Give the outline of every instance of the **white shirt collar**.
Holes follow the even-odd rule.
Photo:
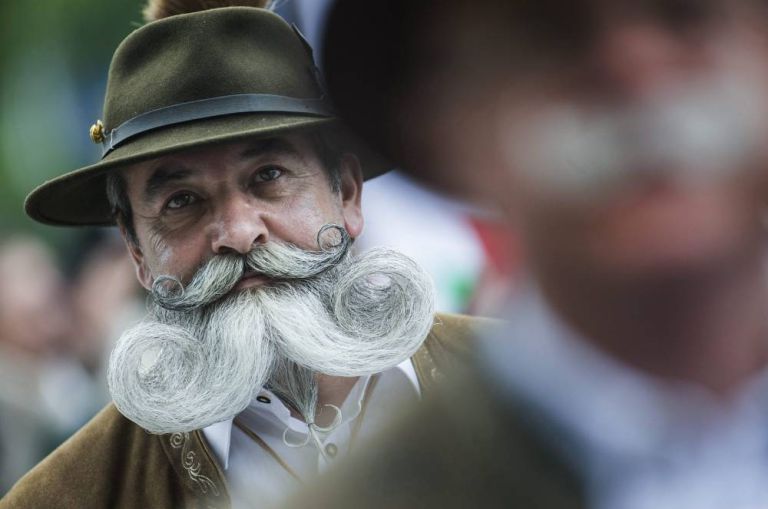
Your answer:
[[[228,469],[230,453],[232,428],[234,417],[211,425],[202,430],[205,438],[223,469]],[[291,416],[289,408],[269,390],[262,389],[256,399],[266,398],[271,402],[268,406],[251,403],[249,410],[261,412],[270,412],[293,431],[303,434],[307,434],[307,424]],[[359,413],[370,377],[362,377],[352,389],[343,406],[342,411],[346,421],[354,419]],[[417,394],[421,395],[420,385],[411,359],[407,359],[391,370],[406,377]]]
[[[755,377],[728,406],[704,389],[689,383],[662,380],[635,369],[602,352],[579,337],[555,316],[538,292],[527,288],[508,316],[509,324],[502,336],[492,337],[480,342],[481,355],[493,378],[503,391],[532,404],[566,430],[582,447],[587,468],[599,468],[603,458],[663,456],[673,456],[713,446],[711,438],[716,435],[718,444],[746,452],[763,453],[768,427],[768,372]]]

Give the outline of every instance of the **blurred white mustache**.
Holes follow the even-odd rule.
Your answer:
[[[764,140],[767,125],[764,113],[766,100],[752,80],[745,78],[719,77],[666,90],[641,104],[623,108],[588,109],[571,106],[555,106],[528,125],[528,135],[505,146],[507,156],[513,168],[543,188],[571,195],[589,197],[605,192],[610,192],[633,178],[657,175],[667,178],[699,180],[716,179],[732,172],[743,170],[744,162],[752,156]]]

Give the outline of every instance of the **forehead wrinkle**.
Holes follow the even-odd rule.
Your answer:
[[[285,138],[267,138],[269,139],[257,140],[249,144],[247,148],[241,153],[241,159],[247,159],[258,158],[272,155],[273,156],[282,155],[297,158],[305,162],[305,155],[297,149],[295,145]]]

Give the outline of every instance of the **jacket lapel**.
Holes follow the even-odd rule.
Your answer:
[[[192,494],[194,499],[200,501],[200,507],[220,509],[231,505],[224,475],[209,450],[199,430],[183,433],[172,433],[159,436],[164,450],[182,485]]]

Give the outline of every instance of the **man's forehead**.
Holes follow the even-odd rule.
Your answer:
[[[150,184],[169,179],[182,179],[203,171],[216,171],[230,164],[267,157],[283,157],[294,158],[304,161],[315,152],[308,135],[300,134],[288,134],[288,135],[257,139],[251,139],[206,147],[184,150],[145,161],[122,170],[123,176],[134,184]]]
[[[176,162],[182,163],[189,163],[203,160],[208,161],[235,159],[254,158],[264,155],[283,154],[304,157],[307,151],[311,149],[311,145],[304,135],[293,134],[282,136],[258,139],[250,139],[242,141],[184,150],[148,161],[143,164],[150,168],[156,168]]]

